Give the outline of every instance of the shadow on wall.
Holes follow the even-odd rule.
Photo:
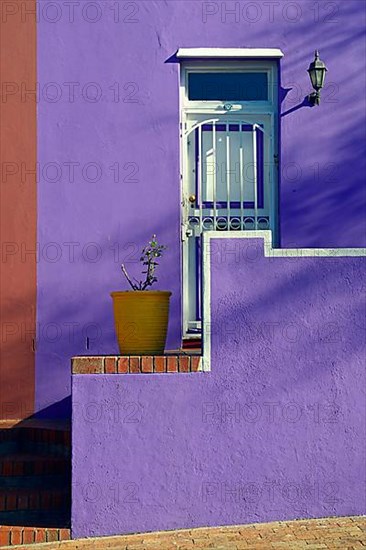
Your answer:
[[[281,74],[282,86],[280,90],[281,116],[281,144],[279,173],[280,191],[280,246],[287,248],[330,247],[366,247],[366,188],[363,181],[366,168],[366,138],[364,128],[360,121],[360,115],[365,109],[365,99],[362,92],[365,75],[364,64],[356,52],[363,47],[364,32],[361,28],[365,15],[363,6],[357,2],[349,2],[338,9],[335,23],[327,24],[320,19],[316,22],[286,25],[286,44],[297,44],[294,48],[283,48],[285,55],[281,62]],[[320,106],[312,106],[307,99],[309,94],[313,92],[307,69],[313,59],[315,47],[319,49],[328,69],[324,88],[321,92]],[[277,47],[279,38],[274,28],[268,28],[268,36],[264,38],[263,29],[258,25],[253,25],[250,30],[250,42],[244,44],[249,47],[270,46]],[[174,54],[165,58],[165,63],[180,63]],[[194,43],[195,47],[208,46],[204,43]],[[193,45],[182,42],[180,47]],[[342,25],[342,33],[336,32]]]
[[[226,289],[212,313],[212,337],[215,344],[216,364],[227,364],[223,375],[226,379],[234,376],[240,363],[244,382],[254,368],[258,373],[258,389],[266,390],[268,370],[276,369],[276,386],[285,388],[288,373],[281,371],[287,357],[291,358],[293,391],[330,372],[334,374],[334,390],[337,394],[337,385],[342,383],[342,369],[345,363],[355,361],[361,369],[365,345],[366,324],[363,294],[365,257],[353,258],[262,258],[264,246],[260,243],[255,245],[260,261],[258,266],[261,273],[266,273],[265,264],[271,269],[272,277],[264,277],[266,284],[256,283],[247,288],[229,289],[238,288],[234,281],[250,276],[249,270],[242,274],[238,265],[229,260],[232,265],[231,274],[225,283],[221,278],[220,285]],[[226,355],[228,348],[232,357],[237,359],[231,364]],[[252,244],[249,256],[254,257]],[[247,245],[243,243],[242,253]]]
[[[78,287],[78,281],[72,277],[72,268],[71,264],[68,286],[60,280],[60,292],[67,292],[62,307],[52,301],[52,288],[43,288],[42,306],[43,318],[37,323],[36,387],[36,418],[61,418],[70,416],[70,400],[71,382],[70,365],[72,355],[113,355],[119,353],[115,335],[112,303],[110,292],[116,290],[131,290],[120,269],[120,264],[124,262],[131,276],[138,278],[143,268],[139,260],[141,250],[155,232],[160,243],[169,246],[160,262],[157,273],[158,281],[154,288],[173,291],[171,302],[167,348],[178,347],[177,337],[180,333],[181,318],[180,309],[180,275],[179,260],[176,256],[176,244],[179,240],[178,231],[169,230],[169,219],[152,228],[137,230],[134,243],[124,243],[118,234],[98,244],[103,252],[102,257],[107,259],[96,264],[90,264],[81,254],[75,257],[75,265],[82,264],[82,270],[85,275],[82,288]],[[120,251],[111,250],[111,243],[121,243]],[[75,288],[71,287],[75,280]]]
[[[365,193],[362,170],[365,165],[364,131],[359,121],[362,107],[362,87],[360,83],[360,57],[353,54],[363,38],[363,32],[354,31],[349,41],[353,26],[346,36],[336,32],[337,25],[312,24],[310,25],[286,25],[286,44],[296,44],[293,50],[286,51],[282,66],[282,156],[280,170],[280,212],[282,247],[320,247],[361,246],[366,234],[364,213]],[[117,346],[114,335],[110,291],[125,288],[118,263],[114,261],[110,247],[113,242],[126,244],[126,235],[133,235],[139,249],[153,233],[157,233],[160,241],[168,244],[170,248],[164,261],[169,267],[160,266],[161,284],[158,288],[173,290],[168,346],[176,346],[174,339],[180,332],[180,275],[178,253],[180,240],[177,214],[166,212],[158,225],[148,230],[149,220],[140,218],[144,225],[133,229],[121,226],[119,219],[110,221],[111,235],[98,242],[109,258],[98,264],[89,264],[79,257],[75,261],[85,265],[76,272],[71,264],[62,276],[48,268],[42,279],[47,282],[39,290],[39,317],[36,372],[36,410],[54,411],[67,410],[67,397],[70,393],[70,359],[72,355],[117,353]],[[306,70],[313,57],[314,47],[318,48],[328,67],[327,83],[334,85],[322,98],[320,106],[309,110],[303,95],[312,91]],[[283,38],[274,27],[268,28],[268,36],[264,36],[264,29],[253,25],[250,32],[250,46],[261,46],[270,39],[274,44]],[[342,22],[356,21],[360,13],[359,3],[342,3]],[[53,323],[63,329],[62,338],[44,338],[43,327]],[[178,95],[173,109],[167,113],[167,120],[176,119],[178,132]],[[53,302],[54,287],[59,285],[59,303]],[[136,274],[137,262],[130,262],[132,275]],[[290,82],[297,82],[302,89],[300,93]],[[206,46],[207,35],[203,34],[201,46]],[[178,182],[175,192],[179,212]],[[168,5],[163,10],[174,10],[174,3]],[[97,327],[103,328],[101,336],[95,333]],[[171,150],[177,155],[176,144],[171,144]],[[84,329],[89,323],[90,335]],[[164,203],[164,195],[156,198]],[[60,403],[53,410],[51,403]],[[137,204],[129,204],[129,208],[134,209]],[[89,350],[85,342],[89,336]],[[123,249],[125,255],[132,251]],[[160,120],[152,120],[158,126]],[[68,337],[72,329],[73,338]]]
[[[294,112],[304,107],[313,107],[315,106],[309,102],[308,95],[306,96],[305,96],[301,103],[295,106],[280,114],[281,118]],[[288,93],[291,89],[291,88],[286,90],[282,88],[281,87],[280,93],[282,97],[282,92],[285,91]],[[286,93],[281,101],[282,102],[286,95]]]
[[[27,313],[30,308],[34,310],[35,297],[33,292],[17,296],[17,300],[4,301],[1,306],[1,336],[0,359],[0,418],[5,420],[25,418],[34,412],[34,383],[35,323],[31,322]],[[2,262],[12,262],[4,251]],[[14,368],[14,357],[17,357],[17,368]]]
[[[280,238],[282,247],[366,247],[366,189],[363,181],[365,172],[366,144],[364,128],[360,121],[360,114],[365,108],[365,98],[361,91],[365,77],[364,66],[354,54],[364,38],[363,30],[353,29],[352,21],[364,19],[365,13],[360,3],[349,3],[341,6],[338,15],[338,23],[331,26],[317,24],[307,27],[300,44],[297,34],[297,47],[295,52],[287,51],[282,63],[281,118],[282,146],[280,172]],[[324,88],[321,92],[320,106],[305,110],[309,105],[304,92],[309,93],[313,91],[306,71],[316,46],[328,68]],[[339,25],[344,25],[352,34],[352,41],[335,31]],[[298,32],[297,25],[290,25],[286,34],[289,44]]]
[[[68,395],[67,397],[57,402],[53,403],[47,407],[38,411],[30,418],[33,419],[71,419],[71,414],[72,410],[71,405],[71,395]]]

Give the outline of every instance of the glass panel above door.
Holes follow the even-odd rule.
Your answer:
[[[200,73],[191,71],[188,75],[188,99],[192,101],[268,101],[268,76],[266,72],[206,72]]]

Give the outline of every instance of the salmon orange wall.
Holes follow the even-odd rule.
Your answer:
[[[21,1],[1,1],[0,66],[1,90],[0,108],[1,208],[1,244],[2,248],[0,297],[1,333],[0,378],[0,419],[26,418],[34,411],[34,359],[33,342],[35,327],[36,297],[36,258],[35,254],[36,240],[36,176],[30,172],[34,170],[36,165],[36,94],[25,92],[35,89],[36,77],[36,19],[34,14],[36,2],[32,0]]]

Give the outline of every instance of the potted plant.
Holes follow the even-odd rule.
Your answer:
[[[171,292],[150,290],[153,284],[157,282],[156,271],[159,259],[167,247],[159,244],[155,234],[142,251],[140,259],[145,270],[141,273],[145,274],[145,279],[138,281],[134,277],[132,281],[123,263],[120,267],[132,290],[112,292],[115,327],[119,348],[121,355],[159,355],[164,353],[167,331],[169,312],[169,303]]]

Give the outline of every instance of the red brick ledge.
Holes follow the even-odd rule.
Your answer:
[[[69,529],[45,528],[22,527],[6,526],[0,526],[0,547],[15,545],[26,545],[34,543],[56,542],[68,540],[72,537]]]
[[[187,373],[198,372],[202,370],[202,357],[197,355],[165,355],[163,356],[79,356],[72,358],[72,374],[138,374],[171,373]]]

